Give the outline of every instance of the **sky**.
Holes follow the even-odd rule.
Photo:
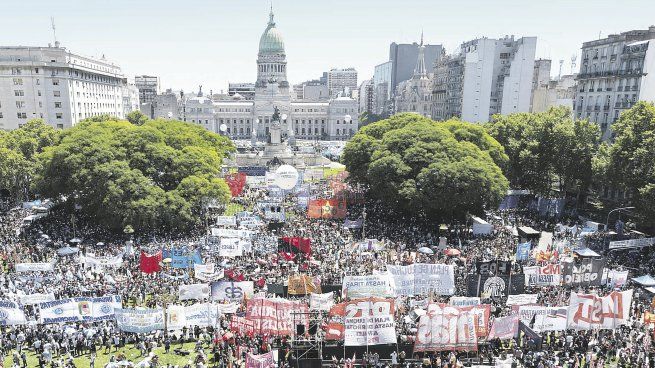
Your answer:
[[[553,76],[558,74],[559,60],[564,60],[563,74],[570,73],[571,57],[579,53],[582,42],[633,29],[644,29],[655,24],[655,0],[539,0],[455,0],[274,0],[273,5],[277,27],[284,37],[288,66],[288,78],[291,84],[317,78],[332,67],[356,67],[361,81],[372,77],[374,66],[388,60],[389,44],[418,42],[422,30],[427,44],[442,44],[450,54],[463,42],[480,37],[498,38],[507,35],[537,37],[537,58],[553,59]],[[3,46],[46,46],[54,40],[50,19],[54,17],[57,37],[62,46],[76,53],[88,56],[103,56],[121,66],[127,77],[143,74],[160,76],[162,89],[169,88],[195,91],[203,84],[203,91],[226,91],[228,82],[254,82],[256,78],[256,61],[259,39],[267,24],[270,0],[35,0],[5,1],[0,19],[1,42]]]

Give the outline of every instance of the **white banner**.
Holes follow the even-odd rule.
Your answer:
[[[120,267],[123,262],[123,254],[120,254],[113,257],[98,257],[98,258],[91,256],[82,256],[81,261],[87,268],[96,267]]]
[[[568,308],[567,327],[569,328],[586,330],[593,329],[614,329],[623,325],[629,320],[631,303],[632,302],[633,290],[619,292],[613,292],[606,296],[602,297],[592,294],[580,294],[571,292],[570,304]]]
[[[536,303],[538,298],[538,294],[519,294],[515,295],[508,295],[508,299],[507,300],[506,305],[519,305],[534,304]]]
[[[432,302],[428,307],[427,313],[419,318],[418,329],[414,349],[417,351],[476,351],[478,343],[476,329],[476,314],[467,307],[460,307],[441,305]]]
[[[651,246],[655,244],[655,236],[650,238],[631,239],[620,241],[613,241],[609,242],[609,249],[633,248]]]
[[[189,306],[173,305],[169,306],[167,312],[168,324],[167,328],[170,330],[175,330],[193,326],[205,327],[210,326],[217,326],[222,312],[219,304],[205,303],[200,303]]]
[[[395,287],[394,290],[396,296],[400,296],[427,295],[431,293],[438,295],[453,295],[455,290],[454,266],[442,264],[413,264],[406,266],[387,265],[387,270],[393,277]]]
[[[52,323],[90,321],[90,322],[111,319],[113,318],[115,310],[122,308],[121,297],[116,295],[100,297],[95,298],[83,297],[44,302],[39,304],[40,312],[39,323],[45,324]]]
[[[224,278],[224,270],[222,269],[216,270],[215,264],[211,263],[206,264],[194,264],[194,277],[200,280],[209,282],[210,281],[215,281]]]
[[[117,326],[122,331],[136,333],[148,333],[157,330],[164,330],[164,313],[163,309],[117,309],[115,311]]]
[[[450,298],[449,304],[453,306],[476,306],[481,304],[481,299],[478,297],[455,297],[455,296]]]
[[[562,280],[562,266],[559,264],[549,264],[544,266],[538,266],[524,267],[523,272],[525,276],[525,281],[526,285],[537,286],[556,286],[561,284]]]
[[[4,301],[0,301],[0,325],[25,325],[27,322],[24,312],[15,302]]]
[[[228,257],[243,256],[243,245],[239,238],[228,238],[222,237],[224,238],[220,238],[220,244],[215,244],[214,248],[218,253],[219,256]]]
[[[344,346],[363,346],[383,344],[396,344],[395,322],[391,313],[391,304],[386,302],[378,303],[374,303],[369,300],[358,303],[356,307],[351,303],[346,308],[346,314],[344,320]]]
[[[254,286],[252,281],[233,282],[229,281],[219,281],[211,284],[211,294],[212,300],[218,300],[239,301],[244,299],[244,297],[251,299],[254,293]]]
[[[219,226],[236,226],[236,217],[234,216],[218,216],[217,218],[216,225]]]
[[[394,295],[393,279],[392,279],[391,275],[383,274],[379,274],[375,275],[355,276],[344,276],[342,283],[342,295],[352,299],[356,298],[375,297],[390,297]]]
[[[55,300],[54,293],[34,293],[36,294],[22,295],[17,295],[17,299],[20,304],[25,305],[34,305],[45,302],[50,302]]]
[[[629,274],[628,270],[621,271],[612,269],[607,272],[607,282],[608,284],[609,282],[612,287],[617,288],[623,286],[627,282]]]
[[[568,312],[567,307],[546,307],[546,313],[535,314],[535,318],[533,330],[536,332],[555,331],[563,331],[567,329],[567,320]]]
[[[208,284],[192,284],[188,285],[179,285],[179,300],[199,300],[208,299],[210,294],[211,289]]]
[[[230,238],[235,238],[250,239],[255,232],[248,230],[234,229],[216,228],[212,228],[211,231],[213,236],[223,237]]]
[[[54,263],[16,263],[15,268],[16,272],[50,272],[54,271]]]
[[[310,293],[310,310],[329,311],[334,304],[334,295],[330,291],[330,293],[318,294]]]

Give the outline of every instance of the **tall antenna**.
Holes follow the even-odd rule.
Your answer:
[[[53,36],[55,45],[55,47],[57,47],[58,41],[57,42],[56,29],[55,24],[54,17],[51,17],[51,27],[53,32]]]

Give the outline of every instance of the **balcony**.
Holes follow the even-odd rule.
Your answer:
[[[594,111],[600,111],[600,107],[601,106],[598,105],[594,106]]]
[[[601,89],[600,87],[596,89],[596,92],[602,92],[602,87]]]
[[[590,105],[588,106],[587,106],[586,110],[587,112],[591,112],[592,110],[592,106]]]
[[[610,104],[606,104],[603,106],[603,110],[605,111],[608,111],[610,108]]]
[[[632,86],[631,90],[633,91],[637,91],[638,90],[638,86]]]
[[[595,89],[591,88],[587,91],[590,92],[594,92],[594,90]]]
[[[619,86],[618,88],[617,86],[617,91],[619,92],[623,91],[623,86]]]
[[[612,87],[608,87],[607,86],[606,91],[608,91],[608,92],[613,90],[613,88]]]
[[[615,102],[615,108],[621,108],[621,102]]]

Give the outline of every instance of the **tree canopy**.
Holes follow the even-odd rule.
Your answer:
[[[539,195],[550,195],[554,184],[559,181],[559,189],[571,192],[586,192],[592,182],[592,161],[598,148],[600,133],[597,125],[584,120],[572,120],[569,108],[559,107],[540,113],[519,113],[507,115],[496,115],[490,123],[486,125],[488,131],[504,148],[509,159],[503,170],[514,189],[528,189]]]
[[[349,172],[351,180],[369,187],[368,194],[383,201],[389,206],[408,213],[420,214],[429,219],[448,219],[462,216],[467,213],[480,214],[487,208],[493,208],[499,204],[508,189],[508,183],[499,166],[506,165],[507,158],[501,145],[487,133],[482,126],[454,120],[445,122],[437,122],[416,114],[402,113],[363,127],[347,144],[341,157]]]
[[[230,196],[228,185],[219,177],[223,157],[234,148],[229,139],[210,132],[199,126],[171,120],[139,120],[138,125],[108,117],[88,120],[62,132],[60,140],[36,156],[40,167],[34,184],[37,191],[47,197],[57,198],[64,196],[75,201],[89,217],[100,224],[116,231],[120,231],[129,225],[136,231],[146,231],[156,229],[180,230],[187,229],[201,219],[200,214],[208,200],[227,202]]]

